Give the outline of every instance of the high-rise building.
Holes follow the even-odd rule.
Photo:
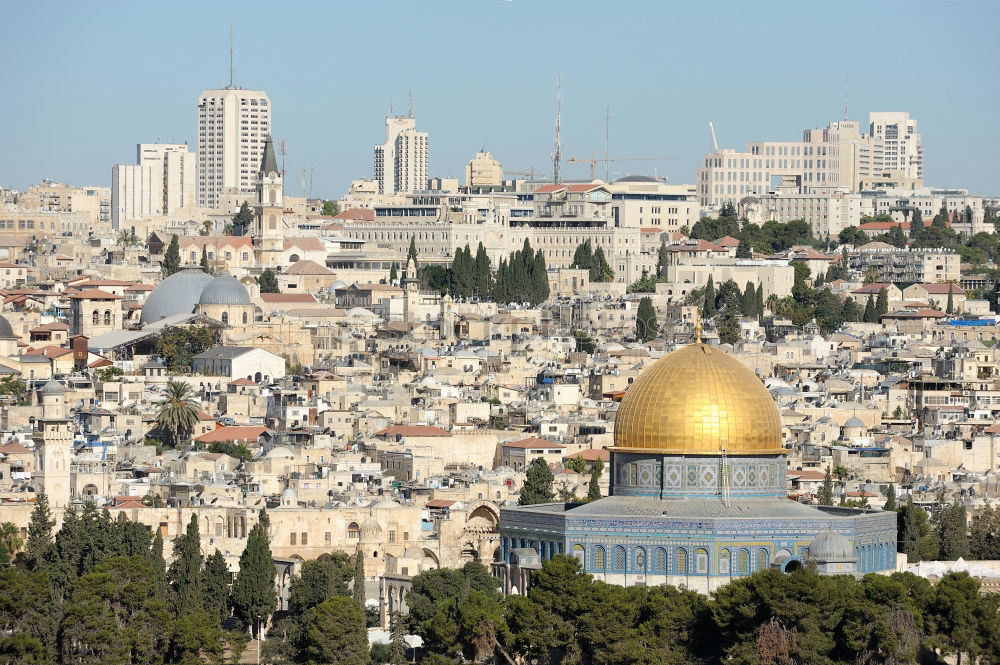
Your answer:
[[[219,204],[219,194],[224,189],[231,189],[248,194],[253,193],[266,138],[271,132],[271,105],[267,94],[262,91],[229,88],[203,91],[197,102],[198,168],[198,180],[197,199],[200,206],[215,207]]]
[[[919,188],[922,183],[922,152],[920,135],[916,131],[916,123],[904,112],[870,113],[869,134],[861,134],[859,122],[847,120],[831,122],[825,128],[804,130],[802,141],[768,141],[748,143],[745,152],[719,148],[705,156],[696,176],[701,208],[716,208],[726,202],[737,202],[745,197],[766,194],[774,191],[803,194],[832,190],[851,192],[883,186],[890,181],[895,187],[902,183],[908,188]]]
[[[195,207],[195,155],[190,152],[186,144],[137,144],[137,163],[133,165],[115,165],[112,170],[112,226],[117,229],[127,220],[144,219],[153,216],[174,214],[178,209]]]
[[[502,182],[503,172],[501,165],[489,152],[479,151],[466,167],[465,186],[470,187],[483,187],[500,186]]]
[[[385,144],[374,146],[374,176],[379,185],[381,194],[409,193],[427,188],[428,170],[428,148],[429,140],[427,132],[417,132],[415,128],[415,120],[412,116],[406,117],[386,116],[386,139]]]

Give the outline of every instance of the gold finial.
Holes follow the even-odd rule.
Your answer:
[[[696,339],[695,342],[699,344],[702,343],[702,325],[700,311],[696,309],[695,319],[696,317],[695,330],[695,335]]]

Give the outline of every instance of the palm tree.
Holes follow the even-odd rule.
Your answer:
[[[843,484],[849,474],[849,472],[847,468],[843,466],[838,466],[833,469],[833,475],[837,477],[839,481]]]
[[[159,428],[170,433],[175,448],[183,437],[189,437],[199,419],[198,413],[199,407],[198,403],[190,397],[191,387],[186,383],[179,381],[170,381],[167,385],[165,397],[160,403],[156,421]]]
[[[10,522],[0,523],[0,552],[6,553],[7,561],[0,561],[0,566],[9,565],[10,561],[21,548],[23,544],[23,540],[21,536],[20,531],[16,525]]]

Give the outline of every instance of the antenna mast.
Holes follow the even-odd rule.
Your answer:
[[[605,183],[609,182],[609,169],[610,165],[609,152],[609,141],[610,111],[610,107],[606,107],[604,122],[604,128],[605,132],[604,141]]]
[[[286,149],[287,145],[285,140],[281,140],[279,143],[279,151],[281,155],[282,159],[281,173],[282,173],[283,178],[285,173],[286,159]]]
[[[712,142],[713,150],[715,153],[719,152],[719,148],[713,123],[709,120],[708,125],[710,130]]]
[[[554,151],[552,155],[553,169],[553,182],[558,185],[561,181],[560,171],[561,153],[561,74],[557,74],[556,86],[557,98],[557,109],[555,125],[555,138]]]
[[[229,47],[230,65],[229,69],[230,71],[229,89],[234,89],[234,28],[232,23],[230,26],[230,49]]]
[[[848,94],[848,75],[849,74],[845,73],[844,82],[844,119],[846,122],[849,118],[849,108],[848,103],[849,99]]]
[[[413,119],[413,100],[412,91],[408,91],[408,118]]]

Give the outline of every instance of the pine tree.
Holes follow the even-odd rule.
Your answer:
[[[228,616],[229,594],[229,587],[231,579],[231,575],[223,555],[217,548],[215,553],[206,559],[202,575],[202,593],[204,609],[211,616],[216,619],[219,624]]]
[[[241,205],[239,211],[232,217],[232,231],[235,236],[243,236],[247,234],[253,223],[254,219],[254,213],[246,200]]]
[[[355,571],[353,583],[353,598],[364,613],[366,600],[365,591],[365,553],[360,542],[357,546],[355,556]]]
[[[52,517],[46,493],[41,491],[37,496],[35,505],[32,511],[28,528],[28,532],[25,549],[25,562],[28,568],[33,570],[42,566],[46,557],[52,548],[52,530],[55,525],[55,521]]]
[[[186,615],[202,609],[204,605],[202,590],[202,558],[200,550],[200,536],[197,516],[192,514],[185,533],[173,540],[173,560],[169,572],[173,594],[173,602],[175,614]]]
[[[257,279],[261,294],[262,293],[279,293],[279,287],[275,272],[270,268],[265,268]]]
[[[752,248],[748,240],[746,233],[741,233],[740,242],[736,252],[736,258],[741,259],[749,259],[753,258]]]
[[[993,506],[987,501],[977,509],[971,521],[970,536],[970,556],[976,560],[995,560],[1000,559],[1000,509]]]
[[[588,488],[587,501],[599,500],[602,496],[600,486],[600,480],[603,473],[604,465],[603,460],[597,459],[591,467],[591,473]]]
[[[716,311],[716,294],[713,277],[710,273],[705,289],[703,309],[702,314],[704,318],[709,318],[715,315]]]
[[[173,235],[161,263],[161,269],[164,277],[168,277],[173,274],[179,271],[181,266],[181,262],[179,250],[179,243],[176,235]]]
[[[941,560],[954,561],[961,557],[967,558],[969,554],[969,542],[967,530],[966,508],[955,500],[952,504],[940,507],[937,514],[937,528]]]
[[[649,341],[655,338],[659,333],[659,326],[656,311],[649,296],[645,296],[639,302],[636,314],[636,333],[638,338],[642,341]]]
[[[544,458],[538,457],[529,464],[526,471],[526,480],[520,491],[518,505],[531,505],[551,502],[555,497],[552,487],[554,476]]]
[[[828,466],[825,472],[823,484],[819,490],[817,497],[818,505],[831,506],[834,504],[833,498],[833,482],[831,472]]]
[[[887,490],[885,503],[883,506],[883,510],[888,511],[895,511],[897,507],[896,504],[896,494],[894,484],[890,483]]]
[[[203,272],[210,273],[210,269],[207,254],[207,246],[203,244],[201,257],[200,262],[200,266]]]
[[[888,313],[888,292],[886,287],[883,287],[879,292],[875,307],[876,315],[875,322],[881,321],[881,317]]]
[[[270,533],[270,522],[265,510],[261,509],[258,523],[251,530],[248,536],[247,544],[240,558],[240,568],[232,589],[232,602],[235,615],[250,627],[252,635],[259,636],[261,628],[277,606],[277,596],[274,589],[275,570],[269,545]]]

